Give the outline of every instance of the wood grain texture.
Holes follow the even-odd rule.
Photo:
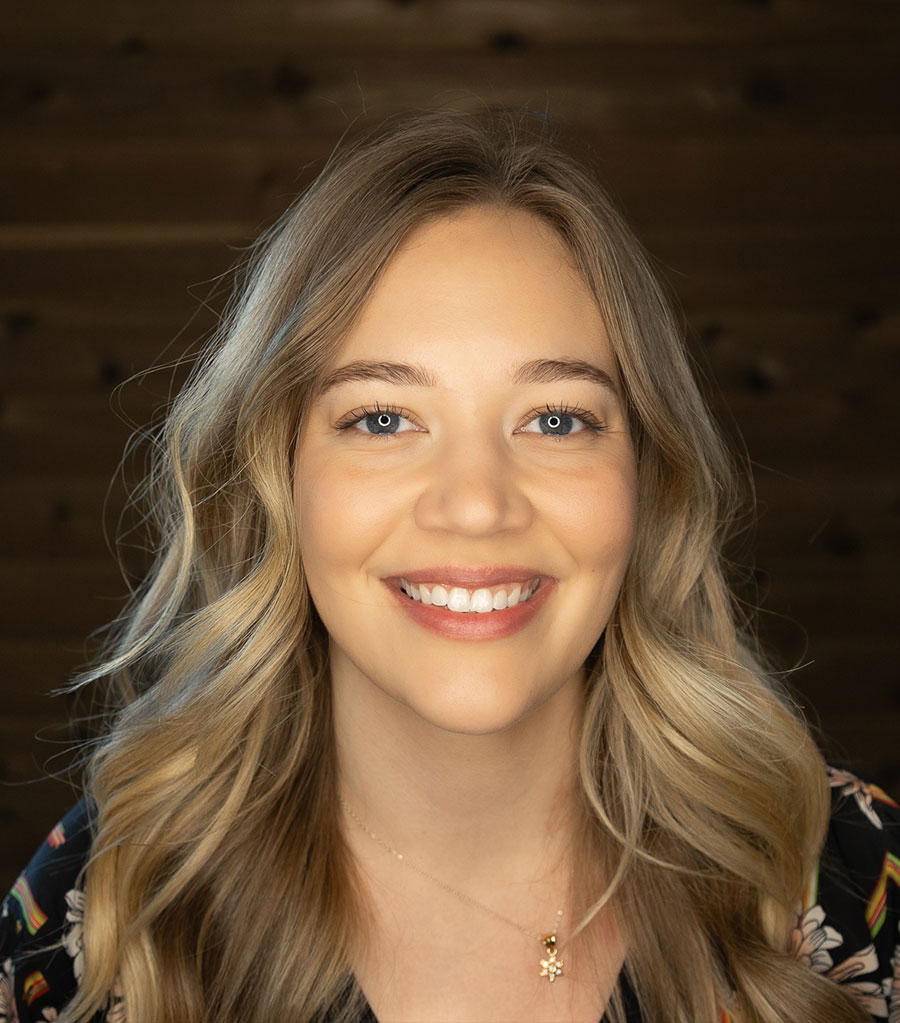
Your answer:
[[[742,44],[633,45],[582,41],[566,46],[516,46],[500,51],[488,45],[472,50],[447,46],[425,52],[343,47],[332,50],[285,42],[278,51],[219,51],[204,45],[148,53],[134,62],[99,47],[22,50],[9,54],[4,68],[6,116],[18,135],[26,139],[46,137],[49,131],[64,139],[165,135],[177,137],[308,138],[335,142],[348,124],[414,108],[430,108],[451,102],[474,109],[486,102],[548,110],[593,133],[715,137],[722,134],[790,136],[799,132],[818,136],[883,134],[895,110],[892,69],[898,49],[886,38],[855,47],[840,39],[802,44],[770,43],[755,49]]]
[[[10,9],[0,23],[0,483],[0,699],[0,887],[8,884],[72,797],[63,776],[65,721],[85,712],[77,701],[48,695],[86,661],[88,634],[115,615],[127,590],[108,543],[135,519],[123,510],[128,486],[113,479],[132,431],[158,418],[221,309],[245,247],[315,175],[341,137],[402,110],[503,103],[550,113],[592,160],[635,224],[683,308],[686,331],[714,409],[752,466],[759,509],[736,546],[742,599],[760,610],[761,633],[809,716],[820,723],[830,753],[900,792],[900,701],[897,561],[900,536],[897,387],[900,380],[900,227],[896,183],[900,169],[900,7],[891,0],[603,0],[272,0],[226,5],[210,0],[139,2],[39,0]],[[121,551],[132,579],[147,565],[145,544],[132,534]],[[141,460],[125,463],[125,480],[133,482]]]
[[[95,0],[88,10],[77,10],[63,0],[44,0],[12,10],[0,31],[0,39],[30,45],[54,41],[80,47],[90,43],[131,43],[121,49],[132,56],[142,52],[134,39],[142,35],[163,44],[204,45],[223,52],[230,48],[279,47],[295,32],[311,47],[325,46],[399,50],[451,45],[474,48],[502,28],[514,28],[543,43],[572,44],[602,41],[646,45],[660,42],[681,44],[698,40],[749,45],[791,40],[806,42],[819,40],[880,41],[900,24],[900,16],[891,0],[871,0],[853,17],[839,0],[808,0],[721,2],[714,0],[608,0],[600,5],[594,0],[361,0],[265,0],[224,13],[217,0],[159,0],[151,6]]]
[[[204,230],[221,239],[223,214],[249,231],[278,215],[319,166],[330,139],[326,136],[315,145],[307,139],[239,138],[187,139],[147,138],[71,140],[48,160],[43,141],[30,139],[14,149],[0,150],[0,173],[6,185],[0,200],[0,246],[45,244],[71,237],[66,231],[80,231],[85,240],[118,237],[124,242],[129,224],[136,241],[141,230],[148,243],[155,237],[188,238]],[[827,142],[803,135],[767,139],[763,155],[758,137],[652,138],[615,135],[607,137],[587,124],[577,134],[593,149],[599,171],[613,184],[619,199],[639,226],[684,229],[747,223],[788,223],[809,229],[827,222],[848,227],[885,225],[897,211],[893,172],[900,163],[900,141],[881,135],[839,136]]]

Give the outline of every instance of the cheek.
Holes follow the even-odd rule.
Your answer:
[[[632,463],[628,462],[615,470],[594,474],[588,474],[556,493],[554,500],[558,533],[575,561],[586,569],[616,575],[623,574],[633,546],[636,520],[636,476]]]
[[[339,540],[352,513],[350,508],[352,493],[340,485],[334,474],[328,472],[327,466],[319,464],[314,460],[307,459],[300,461],[294,489],[294,503],[301,550],[308,577],[313,580],[321,563],[327,564],[346,548]]]
[[[301,549],[308,576],[322,570],[359,567],[389,531],[391,523],[396,519],[396,497],[385,484],[372,476],[342,465],[334,459],[308,459],[299,459],[294,489],[294,504]]]

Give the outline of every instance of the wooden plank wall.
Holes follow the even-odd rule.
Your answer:
[[[753,463],[760,512],[752,539],[764,634],[781,666],[803,663],[792,684],[829,736],[829,751],[900,790],[897,575],[900,492],[896,461],[900,313],[897,300],[900,223],[897,216],[900,9],[894,0],[337,0],[155,0],[37,0],[7,10],[0,26],[0,338],[0,440],[3,498],[0,502],[0,699],[0,888],[8,884],[72,795],[62,782],[36,780],[65,766],[67,701],[47,696],[84,660],[84,636],[114,615],[125,591],[100,525],[115,533],[124,488],[110,484],[133,424],[147,424],[185,371],[171,364],[192,351],[214,323],[228,283],[220,279],[241,249],[312,175],[347,128],[403,109],[491,102],[547,108],[596,153],[599,168],[674,284],[713,401],[731,433],[741,432]],[[141,571],[142,553],[133,545],[124,554],[131,572]]]

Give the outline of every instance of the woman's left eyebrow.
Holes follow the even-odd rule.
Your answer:
[[[421,365],[386,361],[356,360],[333,370],[324,377],[317,392],[320,398],[331,389],[347,382],[372,380],[423,387],[436,387],[437,382],[432,374]],[[602,386],[619,398],[619,390],[611,375],[600,367],[583,360],[565,358],[561,359],[536,359],[521,364],[512,375],[513,383],[546,383],[569,379],[583,379]]]
[[[512,376],[515,383],[542,383],[568,379],[583,379],[598,384],[611,392],[615,397],[619,397],[619,389],[612,376],[600,367],[580,359],[537,359],[521,364]]]

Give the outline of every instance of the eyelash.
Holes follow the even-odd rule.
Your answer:
[[[562,403],[558,405],[546,405],[531,409],[520,426],[526,425],[541,415],[569,415],[581,421],[587,431],[597,435],[607,429],[606,425],[588,410]],[[374,406],[361,406],[349,412],[334,425],[334,430],[343,431],[351,429],[368,416],[384,413],[402,416],[417,426],[419,425],[406,409],[393,405],[382,405],[376,402]],[[394,434],[371,434],[372,437],[390,437]]]

